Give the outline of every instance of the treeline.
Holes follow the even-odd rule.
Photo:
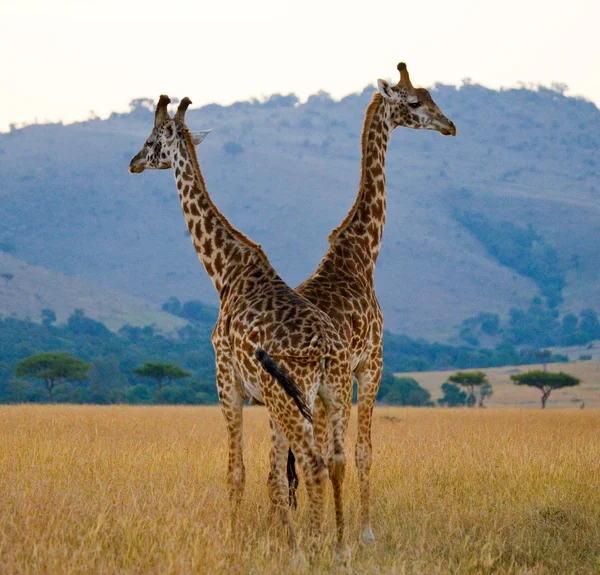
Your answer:
[[[75,310],[65,325],[56,325],[56,314],[51,310],[42,310],[41,324],[12,318],[0,318],[0,402],[33,401],[48,401],[48,395],[43,386],[30,379],[16,376],[15,369],[19,361],[41,352],[66,352],[92,365],[86,381],[60,383],[54,393],[55,401],[94,404],[128,403],[134,404],[163,403],[203,404],[218,402],[215,381],[214,355],[210,338],[217,312],[214,308],[197,301],[182,303],[174,297],[163,305],[163,309],[187,319],[189,323],[178,331],[174,337],[165,337],[149,326],[143,328],[126,326],[114,334],[103,324],[88,317],[80,310]],[[421,403],[428,404],[429,398],[409,381],[392,379],[386,372],[402,372],[473,368],[536,363],[540,361],[539,349],[520,350],[505,341],[493,348],[448,345],[428,342],[385,332],[384,363],[386,370],[378,400],[403,404],[399,397],[412,397],[409,404]],[[164,386],[158,392],[152,382],[142,378],[135,372],[148,362],[162,362],[176,365],[191,375]],[[567,361],[565,356],[546,354],[544,361]]]
[[[48,394],[42,385],[15,376],[15,367],[20,360],[40,352],[63,351],[92,364],[88,379],[79,383],[65,383],[57,386],[54,395],[58,402],[106,404],[115,403],[141,404],[162,402],[195,404],[214,403],[218,401],[215,383],[214,356],[210,339],[212,324],[191,323],[178,331],[177,337],[166,337],[158,333],[150,326],[144,328],[125,326],[117,333],[113,333],[103,324],[88,317],[80,310],[76,310],[64,325],[53,325],[56,317],[51,310],[44,310],[42,324],[10,318],[0,319],[0,402],[29,401],[48,402]],[[190,372],[191,376],[185,380],[163,388],[158,398],[151,383],[135,375],[134,371],[151,360],[175,363]]]
[[[481,313],[462,322],[460,329],[460,338],[467,343],[478,347],[483,336],[491,336],[511,346],[521,346],[526,345],[536,347],[585,345],[600,338],[600,323],[597,312],[590,308],[583,309],[579,314],[568,313],[561,316],[558,309],[554,307],[546,300],[540,297],[535,297],[532,301],[528,309],[524,310],[514,308],[510,310],[508,319],[503,324],[497,314],[487,313]]]
[[[431,343],[421,339],[412,339],[403,335],[398,335],[386,332],[384,338],[384,363],[385,369],[394,372],[438,371],[452,369],[465,369],[495,367],[507,365],[526,365],[540,362],[540,349],[533,347],[519,349],[504,340],[492,348],[487,348],[468,346],[455,346],[438,343]],[[550,354],[546,359],[547,363],[568,361],[568,357],[560,354]]]

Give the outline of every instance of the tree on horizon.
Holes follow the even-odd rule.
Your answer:
[[[580,384],[581,380],[568,374],[562,372],[556,373],[550,373],[539,370],[535,370],[510,376],[513,381],[516,385],[524,385],[538,388],[542,392],[541,403],[542,409],[545,409],[546,403],[551,393],[554,389],[558,389],[575,386]]]
[[[146,362],[143,366],[133,370],[133,374],[154,380],[157,385],[158,390],[161,391],[165,382],[167,386],[174,380],[186,378],[193,374],[172,363],[156,362]]]
[[[74,381],[79,382],[87,379],[92,364],[86,363],[66,352],[43,352],[28,357],[18,362],[15,369],[15,373],[18,377],[33,378],[43,380],[50,397],[50,402],[54,403],[54,395],[53,391],[56,386],[67,381]]]
[[[487,383],[488,383],[486,373],[481,371],[465,372],[459,371],[449,377],[448,376],[448,381],[459,385],[467,389],[467,398],[466,403],[468,407],[472,407],[476,404],[475,387],[479,387]]]

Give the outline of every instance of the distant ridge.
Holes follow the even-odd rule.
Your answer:
[[[461,214],[503,230],[507,221],[522,229],[531,229],[555,258],[565,284],[560,312],[579,311],[585,307],[600,309],[600,113],[595,104],[548,89],[491,90],[470,83],[459,88],[438,85],[432,90],[435,101],[458,128],[458,136],[449,140],[436,133],[399,129],[394,132],[387,154],[388,211],[382,250],[377,264],[376,283],[388,331],[448,341],[463,319],[483,311],[506,315],[511,307],[526,307],[539,289],[533,279],[498,261],[484,242],[456,214]],[[196,257],[185,228],[171,174],[131,176],[126,171],[130,159],[139,149],[152,127],[152,111],[138,99],[129,113],[70,125],[37,125],[0,135],[0,209],[2,216],[0,243],[18,258],[106,288],[161,304],[169,296],[218,304],[217,294]],[[359,182],[360,138],[365,109],[374,92],[371,87],[336,102],[321,92],[301,104],[294,95],[274,95],[262,102],[239,102],[230,106],[211,105],[187,112],[191,129],[212,128],[211,136],[199,147],[199,158],[212,198],[233,224],[262,246],[276,269],[292,287],[302,282],[314,269],[327,248],[327,235],[343,218],[353,202]]]

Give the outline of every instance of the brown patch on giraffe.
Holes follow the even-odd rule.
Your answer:
[[[219,276],[221,275],[224,267],[223,257],[221,252],[217,252],[217,253],[214,260],[214,265],[216,274]]]
[[[214,222],[215,218],[212,214],[209,213],[205,216],[204,221],[204,229],[206,234],[211,235],[212,235],[215,226]]]
[[[372,166],[370,170],[374,178],[377,178],[383,175],[383,167],[379,164],[375,164],[377,165]]]
[[[372,212],[373,216],[376,220],[380,220],[384,215],[384,202],[382,198],[378,198],[371,207]]]
[[[206,237],[203,243],[202,244],[202,250],[207,259],[211,259],[213,251],[213,246],[212,241],[210,237]]]
[[[223,235],[220,230],[216,230],[215,233],[214,240],[215,246],[218,250],[219,249],[223,247],[224,241]],[[231,248],[231,246],[227,244],[227,251],[225,252],[225,256],[227,256],[229,251]]]

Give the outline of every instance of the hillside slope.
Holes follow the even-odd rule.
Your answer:
[[[154,303],[113,291],[109,291],[38,266],[29,265],[0,251],[0,315],[15,317],[20,319],[29,318],[34,321],[41,321],[41,309],[51,309],[56,313],[58,323],[64,323],[76,308],[83,310],[86,316],[103,323],[111,330],[116,331],[124,325],[139,326],[154,325],[157,331],[168,334],[185,325],[185,320],[164,312]]]
[[[567,280],[562,311],[578,311],[583,307],[600,307],[600,158],[600,112],[593,104],[548,90],[491,91],[475,84],[459,88],[438,85],[432,92],[437,104],[458,126],[457,138],[444,138],[436,133],[399,129],[394,133],[387,155],[388,211],[383,247],[376,272],[377,288],[389,331],[445,339],[461,320],[482,310],[504,314],[513,306],[525,306],[539,289],[534,280],[499,262],[477,236],[456,217],[459,213],[482,214],[490,227],[508,221],[523,228],[528,226],[559,255],[557,264]],[[0,245],[28,263],[45,266],[103,287],[161,303],[171,296],[217,303],[217,296],[188,239],[171,173],[127,174],[128,161],[139,149],[152,126],[152,112],[138,101],[129,113],[72,125],[37,125],[0,135],[0,201],[3,217]],[[187,113],[191,129],[212,128],[213,132],[199,149],[200,161],[213,199],[234,225],[263,246],[275,268],[293,286],[310,274],[327,248],[327,235],[343,218],[357,194],[360,166],[360,136],[364,113],[374,89],[368,88],[337,103],[320,93],[299,105],[294,97],[273,96],[265,102],[245,102],[226,107],[212,105]],[[244,151],[236,155],[226,153],[226,142],[238,143]]]

